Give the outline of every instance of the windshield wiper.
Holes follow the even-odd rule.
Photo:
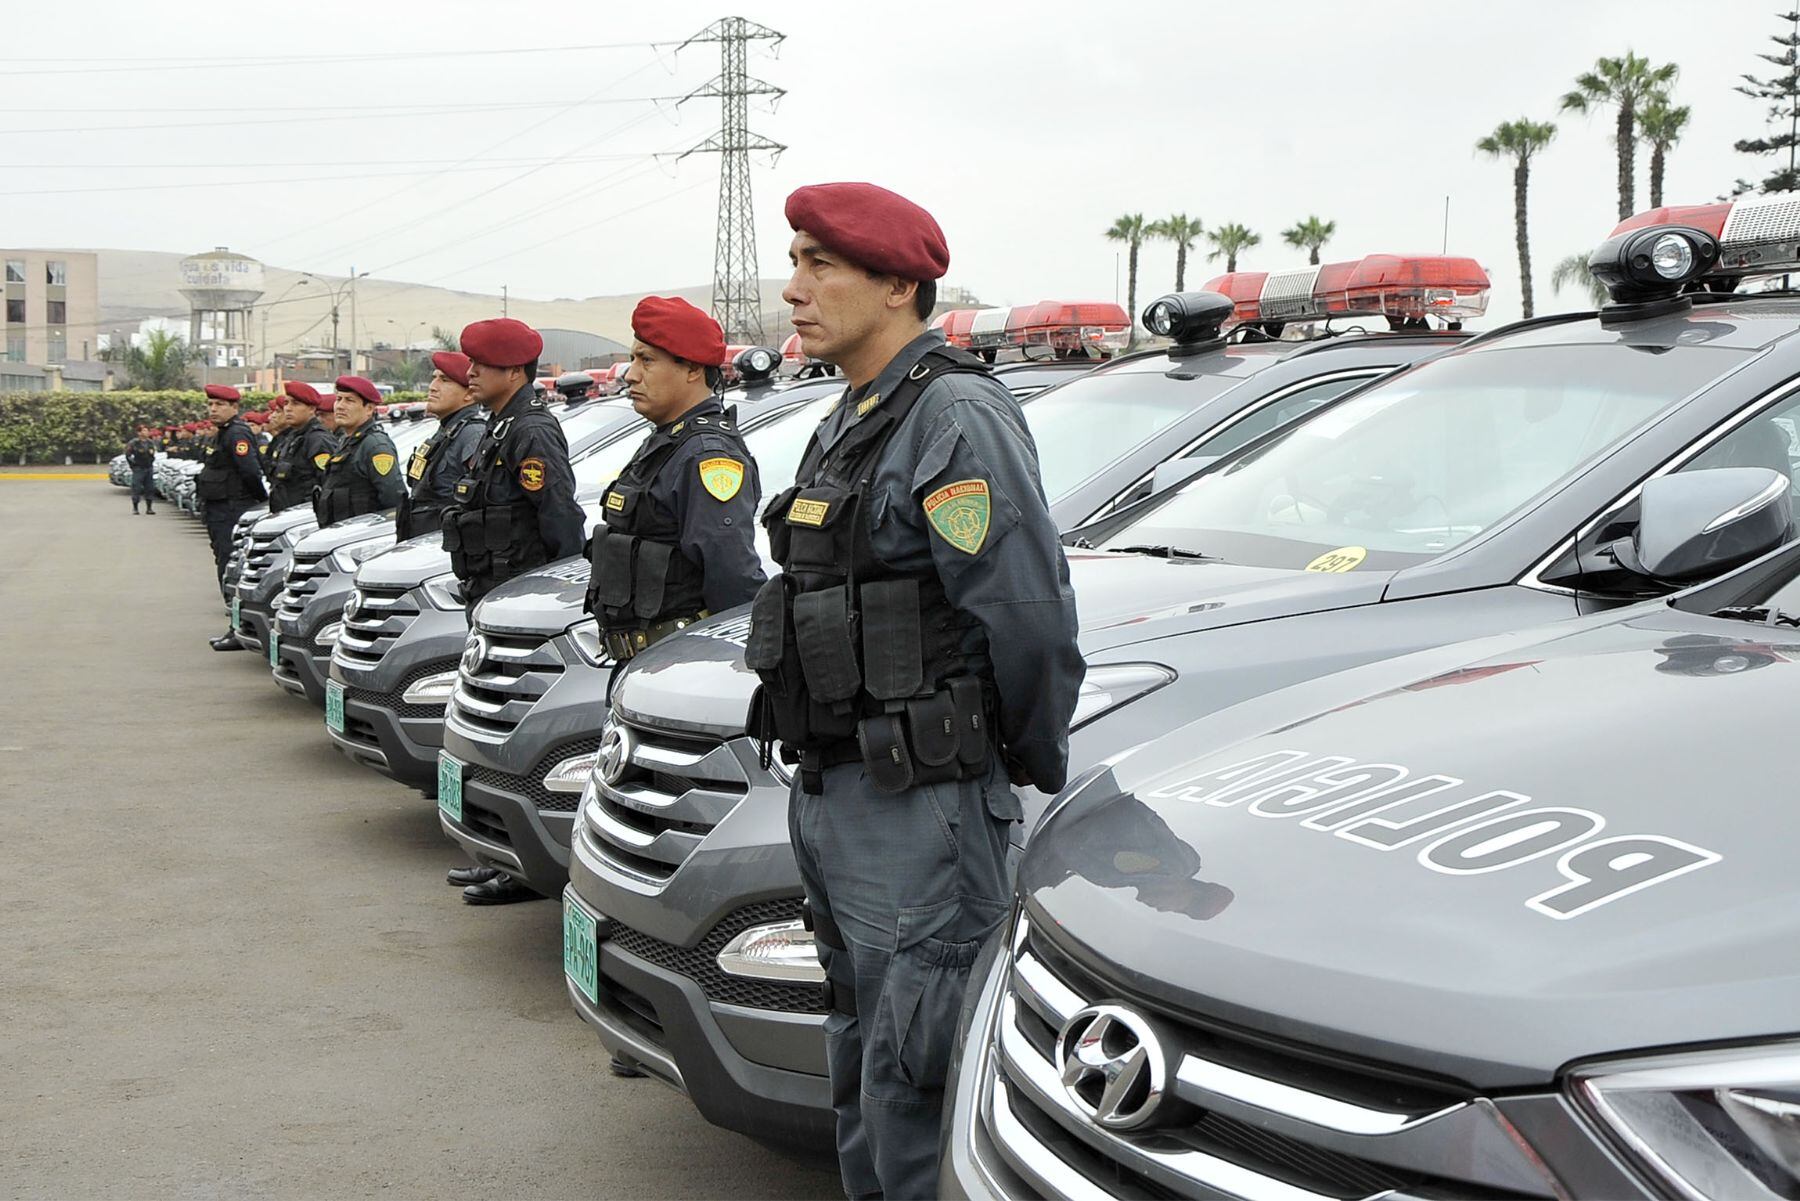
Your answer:
[[[1738,620],[1773,626],[1800,627],[1800,615],[1793,614],[1779,608],[1764,606],[1729,606],[1712,612],[1709,616],[1731,620]]]
[[[1210,556],[1198,551],[1164,544],[1157,545],[1134,545],[1108,548],[1109,553],[1135,553],[1155,557],[1174,559],[1217,560],[1218,556]]]

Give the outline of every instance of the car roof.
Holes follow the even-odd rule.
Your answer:
[[[1800,295],[1701,297],[1693,307],[1641,320],[1602,325],[1599,314],[1589,311],[1551,315],[1486,331],[1470,342],[1470,352],[1501,347],[1560,345],[1634,345],[1649,348],[1707,345],[1733,349],[1766,350],[1800,331]]]

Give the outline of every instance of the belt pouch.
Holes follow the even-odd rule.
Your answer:
[[[893,579],[864,584],[860,591],[865,689],[877,700],[898,700],[916,695],[922,688],[922,643],[918,583],[916,579]]]
[[[962,676],[948,680],[946,691],[952,699],[958,733],[957,758],[973,775],[985,769],[991,751],[992,735],[989,729],[982,682],[975,676]]]
[[[610,530],[604,530],[596,534],[593,561],[593,577],[594,593],[602,605],[609,610],[623,609],[630,602],[632,591],[632,562],[635,539]]]
[[[752,603],[750,632],[746,643],[745,658],[746,666],[765,677],[781,668],[787,643],[787,614],[786,597],[788,582],[786,575],[777,574],[762,585]]]
[[[492,553],[508,549],[512,543],[512,511],[508,508],[498,508],[483,511],[486,549]]]
[[[924,767],[941,767],[957,759],[960,741],[954,698],[947,689],[925,697],[905,701],[908,736],[914,757]]]
[[[674,548],[672,544],[645,539],[639,539],[636,548],[636,571],[633,583],[634,610],[639,619],[649,620],[658,616],[662,611]]]
[[[857,695],[862,683],[856,655],[856,644],[851,627],[847,587],[838,587],[796,594],[793,601],[795,639],[808,691],[814,701],[830,705],[849,700]]]
[[[906,743],[900,714],[884,714],[864,719],[858,726],[857,734],[866,772],[874,785],[883,792],[897,793],[903,791],[914,783],[913,757]]]

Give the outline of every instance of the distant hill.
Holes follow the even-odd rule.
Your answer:
[[[375,341],[397,345],[429,339],[433,324],[455,331],[469,322],[501,314],[500,296],[368,278],[357,284],[358,346],[367,350]],[[148,316],[185,317],[189,304],[179,291],[178,266],[183,254],[99,248],[99,301],[102,329],[133,326]],[[261,352],[264,342],[263,315],[267,315],[267,343],[284,352],[300,345],[330,346],[330,290],[342,284],[344,276],[311,274],[311,283],[298,284],[308,273],[265,264],[265,292],[251,332]],[[509,315],[539,327],[583,330],[630,343],[630,314],[641,294],[634,294],[545,301],[512,297],[508,305]],[[771,343],[777,345],[790,333],[780,293],[785,281],[763,280],[763,309]],[[681,296],[705,309],[710,302],[710,284],[661,292]],[[348,296],[340,307],[340,344],[350,344]]]

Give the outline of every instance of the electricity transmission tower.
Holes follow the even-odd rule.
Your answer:
[[[748,98],[754,96],[783,97],[785,90],[749,76],[746,69],[747,49],[751,41],[768,40],[778,45],[785,35],[740,17],[726,17],[686,40],[676,51],[695,44],[715,42],[721,46],[721,73],[689,94],[680,103],[699,97],[718,97],[721,103],[720,131],[678,157],[715,152],[721,159],[712,308],[729,342],[760,344],[764,337],[760,305],[760,285],[755,245],[750,172],[750,151],[770,151],[771,163],[788,147],[751,132],[748,127]]]

